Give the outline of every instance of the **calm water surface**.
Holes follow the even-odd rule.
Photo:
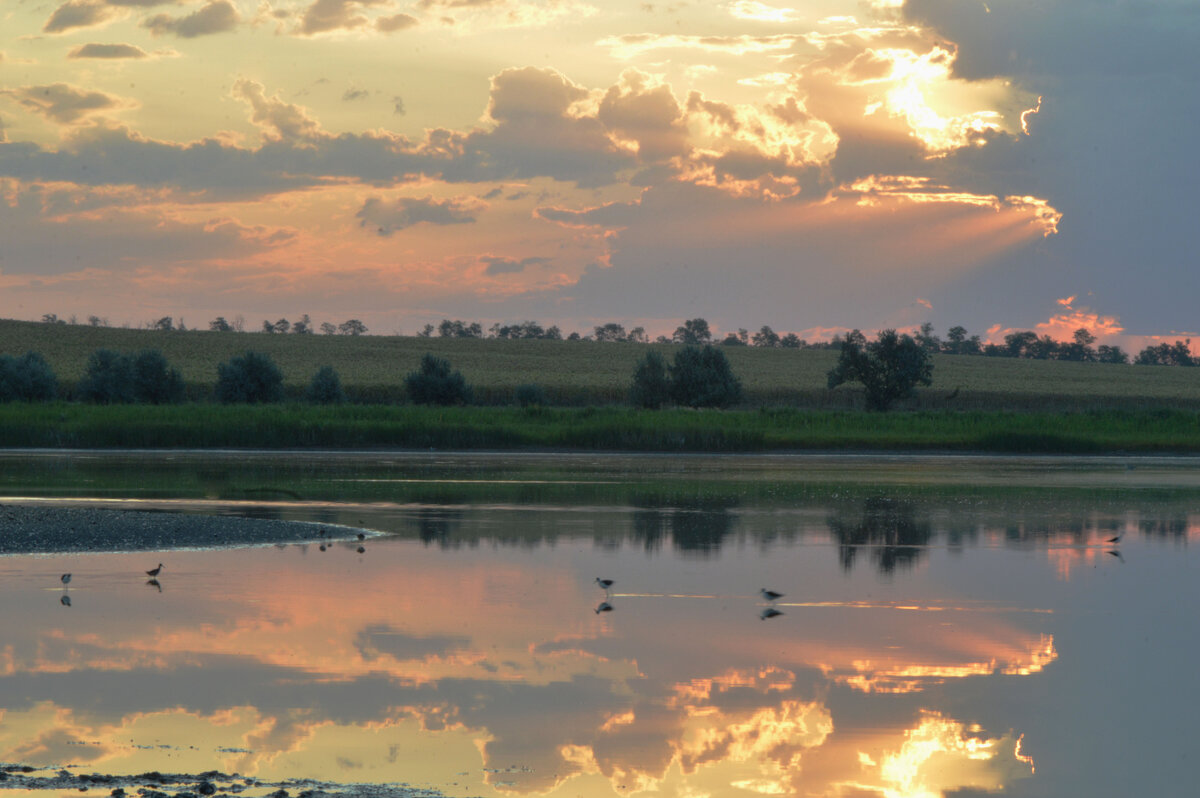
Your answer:
[[[266,548],[0,557],[0,761],[112,774],[220,771],[271,780],[300,777],[343,783],[405,783],[455,796],[943,796],[1186,795],[1195,783],[1196,664],[1200,646],[1200,564],[1190,543],[1200,534],[1200,465],[1187,460],[750,457],[83,455],[0,455],[0,501],[86,502],[183,512],[228,513],[347,523],[383,533],[364,542]],[[167,565],[156,589],[142,574],[160,560]],[[757,594],[763,586],[786,594],[772,606]],[[607,595],[593,580],[615,579]]]

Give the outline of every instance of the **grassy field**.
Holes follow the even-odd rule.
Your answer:
[[[61,402],[42,404],[0,404],[0,447],[160,448],[354,448],[489,449],[532,448],[609,450],[739,452],[805,450],[894,450],[1088,453],[1101,452],[1200,452],[1200,414],[1187,411],[1101,411],[1072,413],[924,412],[873,414],[851,411],[808,411],[775,408],[752,411],[635,410],[630,408],[419,407],[408,405],[350,405],[323,407],[295,403],[249,406],[194,404],[168,406],[97,406]]]
[[[360,403],[392,403],[404,401],[403,376],[416,368],[423,353],[430,352],[449,359],[474,387],[478,403],[509,404],[516,386],[531,383],[541,385],[552,405],[579,406],[616,404],[625,400],[634,366],[653,345],[586,342],[424,338],[391,336],[266,335],[261,333],[161,332],[0,320],[0,354],[19,355],[33,349],[48,359],[68,393],[83,373],[89,353],[100,347],[128,351],[157,348],[183,373],[191,400],[211,397],[219,363],[250,349],[269,354],[281,368],[289,396],[299,398],[318,367],[329,364],[337,368],[351,400]],[[991,411],[1077,411],[1119,409],[1200,409],[1200,368],[1150,367],[942,355],[934,356],[934,383],[905,406],[910,410]],[[745,387],[745,406],[834,410],[861,407],[861,392],[851,385],[831,392],[825,387],[826,375],[837,357],[834,351],[725,347],[724,351]],[[674,346],[659,347],[669,359]]]

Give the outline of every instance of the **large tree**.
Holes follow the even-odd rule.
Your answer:
[[[888,329],[880,332],[876,341],[860,344],[861,336],[848,335],[842,342],[839,359],[835,367],[828,374],[828,387],[832,389],[846,382],[861,382],[865,387],[867,409],[886,411],[894,402],[911,394],[917,385],[929,386],[932,382],[932,365],[928,351],[907,335],[900,335],[894,330]]]

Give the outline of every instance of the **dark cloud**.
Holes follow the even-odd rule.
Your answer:
[[[63,33],[74,29],[101,25],[119,16],[120,12],[112,6],[98,0],[71,0],[56,8],[42,30],[47,33]]]
[[[342,101],[351,102],[368,98],[371,94],[367,91],[362,89],[347,89],[342,96]]]
[[[408,14],[401,13],[393,15],[378,18],[375,23],[376,29],[383,33],[390,33],[398,31],[405,30],[415,27],[420,23],[416,18]]]
[[[60,124],[75,124],[90,114],[126,107],[126,103],[119,98],[102,92],[80,89],[65,83],[57,83],[52,85],[30,86],[9,90],[0,90],[0,94],[6,94],[13,97],[24,107]]]
[[[636,219],[640,208],[640,203],[615,202],[584,210],[577,210],[553,207],[540,207],[535,210],[535,214],[540,218],[570,226],[583,227],[587,226],[620,227],[628,224]]]
[[[148,57],[147,53],[140,48],[133,45],[121,43],[109,44],[89,43],[72,49],[68,54],[68,58],[75,59],[87,58],[104,59],[140,59]]]
[[[170,33],[181,38],[193,38],[230,31],[235,29],[241,18],[237,10],[229,0],[211,0],[208,4],[190,15],[174,18],[163,13],[142,21],[142,27],[147,28],[153,35],[158,36]]]
[[[597,117],[609,130],[626,139],[631,139],[637,143],[639,159],[651,162],[686,154],[690,150],[685,113],[666,84],[652,85],[647,76],[631,69],[622,75],[620,81],[606,92],[600,104]]]
[[[358,12],[363,8],[383,6],[388,5],[388,0],[316,0],[305,10],[297,32],[303,35],[310,35],[337,30],[346,30],[360,28],[369,25],[369,19]]]
[[[455,199],[441,200],[431,197],[419,198],[403,197],[390,204],[377,197],[368,199],[356,215],[361,220],[361,226],[375,228],[379,235],[386,236],[415,225],[425,223],[439,226],[472,223],[476,221],[475,214],[480,208]]]
[[[479,259],[486,264],[485,273],[489,275],[520,273],[530,266],[544,265],[550,262],[549,258],[539,257],[529,257],[518,260],[512,258],[497,256],[484,256]]]
[[[370,661],[386,655],[398,660],[421,660],[433,656],[444,656],[456,651],[469,647],[471,641],[469,637],[437,635],[429,636],[418,636],[406,634],[402,631],[381,625],[372,625],[361,629],[355,639],[355,646],[364,659]]]

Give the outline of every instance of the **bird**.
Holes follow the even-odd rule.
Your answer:
[[[149,577],[155,578],[159,575],[161,571],[164,567],[162,563],[159,563],[158,566],[152,569],[145,572]]]
[[[1123,532],[1117,535],[1106,540],[1106,543],[1113,544],[1119,543],[1123,536]]]
[[[319,550],[323,552],[326,551],[327,546],[323,543],[319,545]]]
[[[64,573],[60,578],[63,585],[65,586],[69,584],[72,577],[72,573]]]
[[[783,612],[773,607],[765,607],[760,614],[760,620],[767,620],[784,614]]]
[[[606,591],[608,591],[614,583],[614,580],[610,579],[605,579],[598,577],[594,580],[600,587]]]
[[[770,602],[774,602],[785,595],[785,594],[764,588],[760,589],[760,594],[765,601]]]
[[[357,538],[360,542],[361,541],[365,540],[365,534],[361,532],[357,534]]]
[[[71,605],[71,599],[69,595],[64,595],[60,599],[60,603],[65,606],[70,607]]]
[[[356,550],[359,554],[365,553],[365,548],[362,546],[358,546]]]
[[[599,604],[594,611],[597,615],[604,612],[610,612],[614,610],[613,606],[608,602],[606,601]]]

